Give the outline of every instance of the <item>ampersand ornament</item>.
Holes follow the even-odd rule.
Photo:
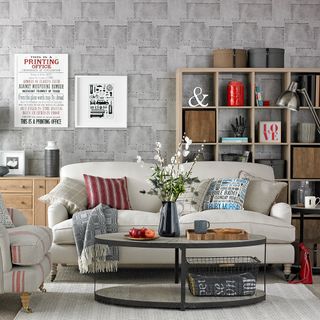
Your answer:
[[[208,97],[208,94],[202,94],[202,88],[198,87],[195,87],[193,91],[193,96],[189,99],[188,103],[190,107],[199,107],[197,106],[203,107],[207,107],[208,105],[208,103],[204,104],[204,100]],[[192,102],[194,101],[198,102],[195,104]]]

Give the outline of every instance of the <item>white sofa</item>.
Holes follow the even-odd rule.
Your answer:
[[[269,216],[257,212],[230,210],[209,210],[181,216],[179,221],[182,236],[187,228],[192,228],[194,219],[205,219],[211,222],[211,227],[234,227],[244,229],[250,233],[265,235],[267,239],[267,264],[285,264],[284,272],[287,277],[290,273],[290,269],[294,259],[294,248],[292,243],[295,239],[295,228],[291,224],[291,207],[283,202],[273,205]],[[114,178],[126,176],[128,180],[128,189],[132,210],[118,210],[118,216],[119,232],[126,232],[133,226],[139,227],[143,226],[157,229],[159,221],[159,210],[162,204],[157,197],[143,194],[139,191],[150,189],[147,180],[152,172],[150,166],[146,164],[142,167],[138,164],[131,162],[90,162],[67,165],[61,168],[60,176],[76,179],[83,182],[83,174]],[[52,279],[54,279],[57,271],[57,264],[77,264],[77,257],[72,228],[72,220],[64,206],[56,204],[48,207],[48,222],[53,231],[53,244],[51,250],[53,266],[52,271]],[[200,179],[215,178],[238,177],[239,171],[244,170],[256,176],[267,179],[274,179],[273,168],[259,164],[235,162],[216,162],[198,162],[194,167],[192,176],[196,176]],[[120,266],[136,266],[167,265],[174,263],[174,250],[161,249],[157,250],[151,250],[139,248],[120,248]],[[263,261],[263,246],[240,248],[191,250],[186,254],[201,256],[214,256],[245,255],[256,256]]]

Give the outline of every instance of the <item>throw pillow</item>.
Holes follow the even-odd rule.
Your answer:
[[[81,182],[77,180],[66,177],[60,181],[60,183],[47,194],[39,198],[39,200],[44,202],[50,205],[54,203],[60,203],[66,207],[67,211],[71,214],[76,213],[74,212],[85,210],[87,205],[87,196],[86,189],[85,185]]]
[[[269,215],[270,210],[273,204],[280,200],[280,197],[283,198],[283,194],[286,193],[287,187],[287,183],[264,179],[259,177],[254,176],[246,171],[239,171],[239,178],[246,178],[250,180],[250,181],[245,199],[244,206],[245,210],[253,211]]]
[[[199,182],[195,182],[190,185],[186,185],[186,191],[182,194],[180,194],[176,202],[177,206],[178,214],[181,215],[185,215],[190,214],[196,212],[202,211],[202,207],[205,196],[210,185],[210,179],[206,179]]]
[[[127,178],[105,178],[93,176],[88,175],[84,174],[85,186],[86,186],[87,194],[88,209],[94,208],[100,203],[108,205],[113,208],[118,209],[126,210],[131,208],[128,192],[127,185]]]
[[[245,197],[249,181],[248,179],[231,178],[227,179],[223,179],[217,180],[212,181],[206,194],[203,206],[203,210],[213,209],[242,210]]]
[[[6,228],[11,228],[15,227],[12,221],[8,211],[7,208],[6,209],[1,193],[0,196],[0,224],[4,226]]]

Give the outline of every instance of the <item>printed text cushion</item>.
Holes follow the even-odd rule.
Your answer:
[[[9,237],[10,241],[11,251],[12,264],[21,265],[32,265],[40,263],[49,250],[51,246],[52,242],[52,232],[49,228],[41,226],[26,225],[19,227],[8,229]]]
[[[212,181],[209,187],[206,195],[204,199],[203,208],[205,210],[213,209],[238,210],[242,210],[245,197],[249,181],[248,179],[232,178],[224,178],[226,179],[214,180]]]
[[[127,181],[126,177],[122,178],[105,178],[94,176],[84,174],[85,185],[87,192],[87,205],[88,209],[94,208],[101,203],[108,205],[113,208],[122,210],[131,209],[129,198],[127,185]]]

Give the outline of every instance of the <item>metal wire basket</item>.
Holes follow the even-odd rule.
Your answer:
[[[187,263],[189,264],[188,283],[190,292],[196,296],[246,296],[255,294],[257,277],[259,269],[260,261],[256,258],[248,256],[238,256],[234,257],[187,257]]]

